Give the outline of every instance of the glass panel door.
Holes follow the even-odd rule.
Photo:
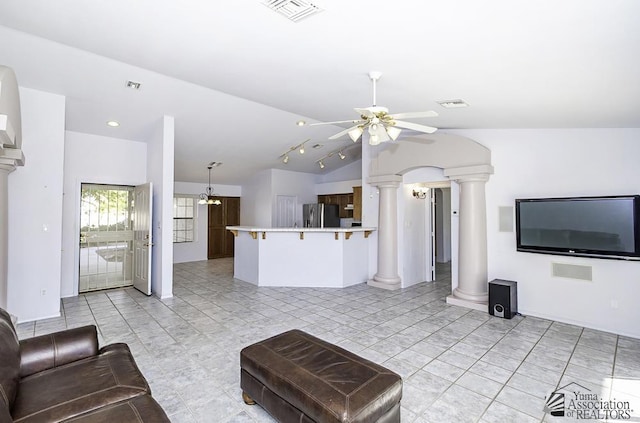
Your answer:
[[[81,184],[80,254],[79,261],[79,293],[132,285],[132,271],[133,243],[132,216],[131,209],[133,194],[133,187],[89,184]]]

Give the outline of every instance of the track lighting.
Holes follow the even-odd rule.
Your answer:
[[[304,149],[305,144],[311,140],[312,139],[307,139],[299,144],[289,148],[287,151],[279,156],[282,160],[284,164],[288,163],[290,158],[289,154],[294,151],[298,150],[300,154],[304,154],[305,152],[305,147]]]
[[[321,159],[319,162],[318,160],[318,163],[321,169],[324,169],[325,166],[323,162],[322,161]]]
[[[343,151],[339,151],[338,154],[341,160],[343,160],[347,157],[341,152]]]

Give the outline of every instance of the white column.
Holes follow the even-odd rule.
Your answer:
[[[396,175],[388,175],[390,176],[374,177],[369,179],[368,183],[378,187],[379,191],[379,213],[377,234],[378,236],[378,258],[377,263],[378,267],[377,271],[372,280],[368,280],[368,285],[389,290],[395,290],[401,288],[401,280],[398,274],[397,208],[397,190],[403,177]]]
[[[10,148],[0,145],[0,307],[7,310],[8,306],[8,294],[7,290],[8,286],[8,174],[15,170],[17,166],[24,166],[24,157],[22,150]]]
[[[463,168],[446,169],[444,174],[459,183],[460,189],[459,218],[458,276],[458,285],[447,299],[447,303],[487,311],[488,293],[487,248],[486,213],[485,185],[493,170],[491,166],[475,166]]]
[[[8,282],[7,278],[8,272],[8,174],[16,168],[12,166],[0,164],[0,308],[7,309],[7,290]]]

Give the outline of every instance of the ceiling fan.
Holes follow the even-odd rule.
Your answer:
[[[369,134],[369,143],[372,145],[377,145],[383,142],[397,139],[401,132],[402,128],[427,133],[431,133],[436,132],[437,128],[399,120],[398,119],[433,117],[438,116],[437,112],[432,111],[399,113],[395,114],[389,114],[388,108],[382,107],[376,105],[376,85],[382,74],[381,72],[375,72],[368,73],[373,85],[373,106],[365,108],[355,108],[355,110],[360,116],[360,120],[352,120],[316,123],[310,125],[321,125],[345,123],[354,123],[355,125],[328,138],[331,140],[336,139],[348,134],[351,139],[355,142],[361,137],[366,128]]]

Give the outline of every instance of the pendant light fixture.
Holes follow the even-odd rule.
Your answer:
[[[199,196],[198,204],[205,205],[203,204],[214,205],[220,205],[222,204],[221,200],[217,199],[209,198],[214,195],[214,191],[211,185],[211,168],[219,166],[223,163],[213,161],[207,166],[208,170],[208,185],[203,194],[202,192]]]

